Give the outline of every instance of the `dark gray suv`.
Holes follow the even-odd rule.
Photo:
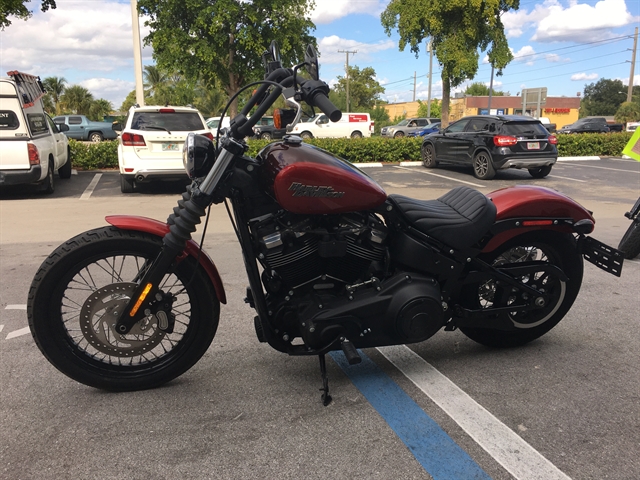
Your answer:
[[[483,115],[464,117],[443,130],[425,137],[421,149],[423,165],[428,168],[432,168],[443,162],[472,166],[476,177],[485,180],[493,178],[497,170],[511,168],[526,168],[534,178],[542,178],[549,174],[558,157],[557,138],[549,133],[539,120],[529,117],[503,115],[505,116]]]

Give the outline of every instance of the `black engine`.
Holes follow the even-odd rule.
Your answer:
[[[375,345],[407,343],[422,341],[435,333],[444,324],[439,285],[431,278],[420,274],[390,271],[387,247],[387,227],[375,215],[357,214],[310,217],[285,213],[268,215],[251,223],[251,229],[256,240],[259,260],[263,267],[262,279],[267,293],[267,301],[276,325],[286,342],[301,336],[306,346],[318,350],[342,337],[348,338],[357,348]]]

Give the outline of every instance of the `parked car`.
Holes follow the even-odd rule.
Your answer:
[[[430,134],[439,132],[441,125],[441,123],[434,123],[425,127],[421,130],[418,130],[407,134],[407,137],[422,137]]]
[[[221,129],[230,127],[230,117],[224,116],[221,121],[220,117],[211,117],[206,120],[206,126],[215,132],[216,130],[217,132],[219,125]]]
[[[629,132],[635,132],[635,131],[639,125],[640,127],[640,122],[628,122],[626,126],[626,131]]]
[[[299,123],[292,129],[291,134],[298,135],[304,139],[308,139],[316,137],[321,138],[339,138],[348,137],[355,138],[370,137],[374,129],[374,122],[372,122],[369,113],[344,113],[338,122],[331,122],[325,114],[320,113],[309,119],[308,121]]]
[[[189,107],[167,106],[130,107],[123,129],[120,124],[114,124],[113,128],[121,131],[118,157],[122,193],[132,193],[138,183],[165,180],[186,179],[187,175],[183,165],[182,152],[184,142],[189,132],[201,134],[213,139],[213,134],[197,109]]]
[[[555,133],[556,131],[556,124],[550,122],[549,118],[545,117],[540,117],[538,118],[546,129],[551,133]]]
[[[401,121],[398,125],[383,127],[381,130],[381,136],[391,138],[397,138],[402,137],[416,131],[418,131],[434,123],[440,123],[442,119],[436,118],[410,118]]]
[[[8,78],[0,78],[0,186],[31,184],[37,184],[42,192],[51,194],[54,190],[54,174],[57,170],[60,179],[70,179],[72,171],[71,159],[67,136],[63,134],[68,127],[62,124],[59,128],[45,112],[42,100],[44,93],[39,77],[15,71],[11,71]]]
[[[443,162],[472,166],[476,177],[485,180],[493,178],[497,170],[511,168],[526,168],[534,178],[542,178],[549,174],[553,165],[557,160],[557,138],[550,134],[540,121],[531,117],[503,115],[482,115],[464,117],[440,132],[425,136],[421,149],[423,165],[428,168],[432,168]]]
[[[108,122],[98,122],[90,120],[84,115],[64,115],[54,117],[53,120],[57,125],[67,125],[69,129],[65,133],[67,137],[83,141],[100,142],[107,139],[117,139],[117,133],[112,130],[112,123]]]
[[[254,134],[254,138],[262,139],[266,140],[277,139],[282,139],[287,133],[285,128],[277,128],[274,124],[273,117],[269,116],[265,116],[260,119],[258,124],[253,128]]]
[[[557,133],[567,134],[588,133],[607,133],[611,131],[623,131],[623,124],[608,124],[604,117],[585,117],[572,124],[564,126],[557,131]]]

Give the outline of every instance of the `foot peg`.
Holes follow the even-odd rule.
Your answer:
[[[350,366],[351,365],[355,365],[361,363],[362,360],[355,346],[346,338],[341,338],[341,347],[346,358]]]

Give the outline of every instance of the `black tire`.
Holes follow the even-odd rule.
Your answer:
[[[125,231],[112,227],[103,227],[78,235],[58,247],[45,261],[36,274],[29,291],[27,311],[29,326],[36,343],[44,355],[58,370],[79,382],[97,388],[113,391],[132,391],[157,387],[181,375],[194,365],[206,351],[214,338],[218,324],[220,305],[210,280],[202,268],[198,268],[194,257],[187,257],[167,273],[160,289],[167,294],[173,294],[175,299],[169,311],[175,316],[175,325],[172,333],[159,331],[157,318],[152,313],[136,324],[130,333],[124,336],[115,334],[112,319],[126,303],[143,271],[159,252],[162,244],[161,237],[135,231]]]
[[[265,140],[270,140],[272,139],[272,135],[270,133],[266,132],[264,133],[262,133],[259,138]]]
[[[405,136],[405,133],[401,131],[394,133],[393,139],[394,138],[401,138]]]
[[[565,282],[551,273],[539,273],[535,275],[523,277],[523,282],[539,289],[543,287],[550,298],[548,303],[541,308],[527,312],[513,313],[503,313],[496,316],[512,322],[516,329],[509,331],[464,327],[460,328],[461,332],[471,339],[485,346],[502,348],[520,346],[535,340],[546,333],[559,323],[572,306],[580,290],[583,273],[583,261],[572,236],[555,232],[538,232],[518,236],[481,259],[495,266],[534,260],[547,261],[560,268],[569,279]],[[472,309],[508,306],[511,301],[518,300],[519,292],[512,293],[501,291],[502,287],[492,280],[465,287],[463,304]]]
[[[300,133],[300,137],[304,140],[312,139],[313,137],[313,135],[309,132],[307,131]]]
[[[67,161],[63,166],[58,169],[58,174],[61,179],[68,179],[71,177],[72,171],[72,164],[70,148],[67,148]]]
[[[431,143],[427,143],[422,145],[421,151],[422,163],[425,168],[433,168],[437,166],[439,162],[435,158],[435,152],[434,147]]]
[[[354,131],[353,133],[352,131],[351,138],[355,139],[362,138],[363,138],[363,134],[359,131]]]
[[[474,175],[479,179],[484,180],[488,180],[492,179],[495,175],[495,168],[494,168],[491,156],[488,152],[484,151],[480,151],[474,156],[473,161],[473,167]]]
[[[50,194],[54,193],[55,189],[54,178],[54,167],[53,160],[49,160],[47,167],[47,175],[40,185],[39,190],[42,193],[46,194]]]
[[[538,178],[537,179],[546,177],[550,172],[552,168],[552,165],[549,165],[541,167],[528,169],[529,174],[534,178]]]
[[[135,182],[134,178],[125,176],[121,174],[120,176],[121,192],[124,193],[133,193],[135,190]]]
[[[103,136],[100,132],[91,132],[89,135],[89,141],[96,143],[102,142],[104,137]]]
[[[635,219],[631,224],[620,241],[618,248],[623,254],[625,259],[632,259],[640,254],[640,219]]]

